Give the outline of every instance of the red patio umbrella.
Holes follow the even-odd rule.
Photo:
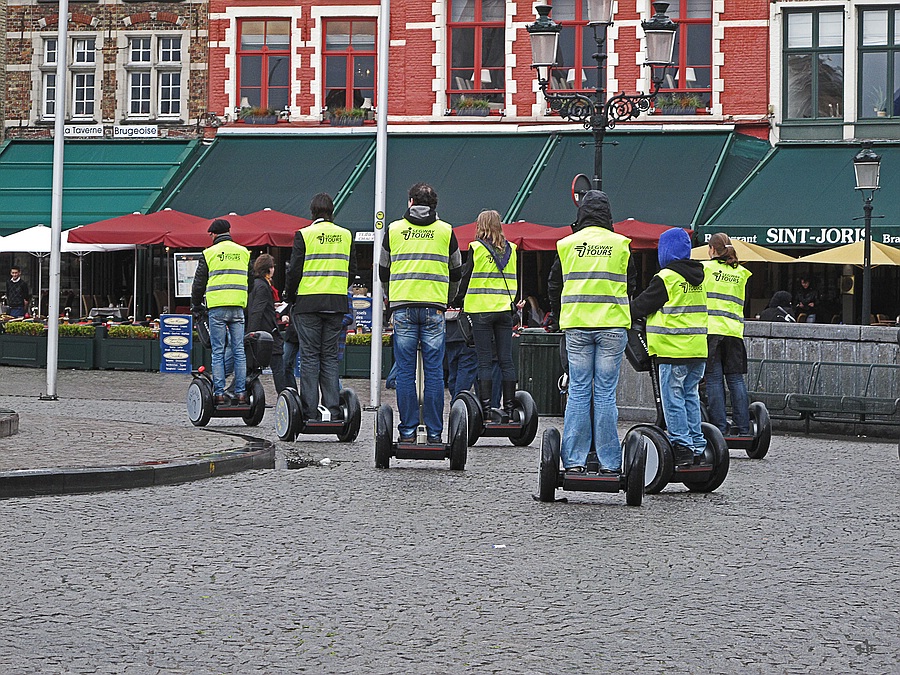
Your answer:
[[[298,230],[311,224],[311,220],[267,208],[260,211],[248,214],[243,218],[254,223],[268,234],[271,246],[288,247],[293,246],[294,235]]]
[[[208,231],[209,226],[215,218],[204,218],[189,225],[166,234],[162,243],[171,248],[205,248],[211,245],[212,239]],[[231,237],[237,243],[247,247],[258,247],[272,245],[267,234],[259,223],[247,217],[232,213],[216,217],[228,220],[231,226]]]
[[[521,251],[538,251],[555,250],[557,241],[571,232],[571,229],[565,227],[561,228],[541,225],[525,221],[517,221],[503,225],[504,233],[509,241],[515,244]],[[466,249],[475,237],[475,222],[453,228],[461,249]]]
[[[657,250],[660,235],[672,227],[664,225],[648,223],[630,218],[625,220],[614,223],[613,227],[615,232],[627,237],[631,240],[631,248],[633,251],[640,250]],[[692,234],[693,230],[685,229],[689,236]]]
[[[137,212],[100,221],[70,230],[69,243],[94,244],[118,244],[151,245],[162,244],[166,233],[191,225],[201,219],[197,216],[169,209],[144,215]]]

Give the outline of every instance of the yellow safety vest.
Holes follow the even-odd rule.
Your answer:
[[[448,223],[438,220],[428,225],[414,225],[404,218],[390,223],[388,232],[391,258],[389,293],[391,303],[408,302],[435,304],[446,306],[449,292],[449,248],[452,229]]]
[[[469,313],[480,313],[509,311],[517,293],[517,257],[516,246],[510,242],[511,254],[503,270],[499,270],[494,258],[488,248],[478,241],[473,241],[470,246],[473,268],[464,303],[463,309]]]
[[[250,255],[248,249],[230,240],[223,240],[204,250],[203,254],[207,263],[209,274],[206,290],[206,307],[246,307],[248,292],[248,271]]]
[[[646,329],[649,353],[656,356],[672,358],[706,358],[708,353],[706,336],[708,318],[707,313],[706,294],[703,283],[696,286],[691,285],[679,274],[669,269],[664,269],[657,273],[665,285],[669,299],[662,308],[648,316]]]
[[[599,328],[630,327],[631,323],[629,300],[627,294],[627,274],[630,255],[630,239],[601,227],[591,226],[572,234],[557,242],[557,249],[562,267],[563,285],[561,300],[560,327],[564,330],[570,328]]]
[[[305,252],[302,276],[296,292],[297,296],[322,295],[336,295],[345,296],[349,285],[348,274],[352,236],[351,231],[327,221],[320,221],[300,230],[305,244]]]
[[[745,290],[751,272],[741,266],[733,267],[718,260],[703,261],[704,271],[704,285],[706,290],[708,306],[708,334],[730,336],[743,339]]]

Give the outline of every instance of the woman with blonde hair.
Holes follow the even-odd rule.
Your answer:
[[[743,339],[745,292],[751,273],[740,265],[736,252],[727,233],[715,233],[709,240],[709,260],[704,262],[704,284],[706,288],[708,308],[708,356],[705,375],[708,414],[710,422],[726,435],[749,436],[749,400],[744,375],[747,371],[747,353]],[[733,429],[728,430],[724,378],[731,396]]]
[[[516,273],[517,265],[516,246],[505,239],[499,212],[486,209],[477,216],[475,239],[470,245],[470,256],[464,275],[463,287],[468,282],[463,308],[472,318],[473,332],[478,363],[479,390],[478,395],[482,405],[485,420],[508,421],[514,408],[517,377],[512,358],[512,337],[513,317],[516,311],[515,300],[518,288]],[[492,410],[491,402],[493,385],[492,373],[495,348],[502,377],[503,410]]]

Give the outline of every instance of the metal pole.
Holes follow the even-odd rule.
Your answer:
[[[864,251],[863,274],[862,309],[861,325],[870,325],[871,321],[871,224],[873,207],[872,205],[873,195],[871,194],[865,199],[864,206]]]
[[[379,34],[377,76],[377,114],[376,153],[373,256],[372,311],[372,330],[370,376],[370,404],[373,409],[380,405],[381,392],[383,314],[384,301],[383,296],[383,285],[379,273],[379,261],[385,226],[387,150],[388,92],[388,73],[390,38],[389,0],[381,0],[378,25]]]
[[[597,82],[595,94],[594,107],[591,118],[591,128],[593,133],[595,146],[594,159],[594,173],[591,186],[596,190],[602,190],[602,159],[603,149],[602,145],[605,137],[608,121],[606,106],[606,91],[603,80],[603,63],[607,57],[605,51],[605,29],[602,35],[598,35],[597,26],[593,26],[594,36],[597,48],[596,53],[591,57],[597,62]]]
[[[62,215],[64,152],[65,115],[67,95],[66,88],[68,0],[59,0],[57,52],[56,87],[52,176],[51,233],[50,278],[48,308],[47,387],[47,393],[40,398],[47,400],[57,400],[58,343]],[[37,302],[40,302],[40,288]]]

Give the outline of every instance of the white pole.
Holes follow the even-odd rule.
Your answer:
[[[385,220],[387,149],[388,93],[388,73],[390,38],[389,0],[381,0],[378,26],[379,34],[378,58],[376,159],[374,221],[372,309],[372,327],[370,385],[370,403],[373,408],[380,406],[381,392],[383,314],[383,286],[378,267],[384,234]]]
[[[62,218],[65,117],[67,95],[66,79],[67,75],[67,42],[68,0],[60,0],[58,19],[56,86],[52,177],[50,281],[48,307],[47,389],[47,391],[41,398],[48,400],[57,400],[58,341]],[[40,288],[37,302],[40,303]]]

